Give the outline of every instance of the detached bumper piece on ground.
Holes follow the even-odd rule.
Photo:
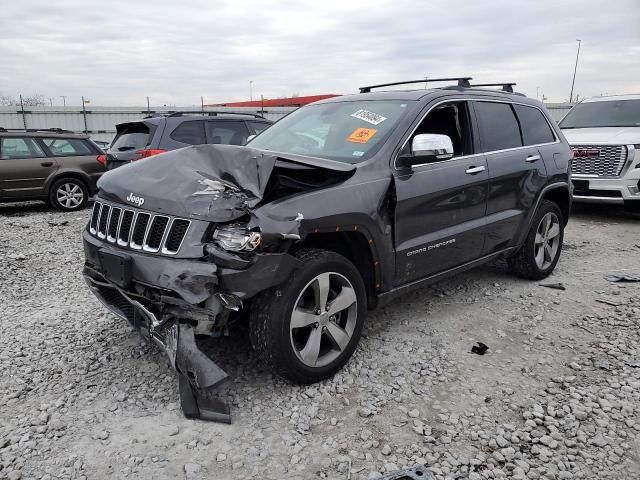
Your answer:
[[[152,341],[162,348],[178,375],[181,406],[185,417],[227,423],[231,423],[230,408],[225,403],[210,396],[213,389],[226,381],[229,376],[198,348],[193,327],[189,323],[176,319],[161,321],[141,303],[133,299],[114,284],[97,280],[96,275],[87,268],[84,274],[87,284],[99,300],[112,312],[118,316],[125,319],[148,341]]]

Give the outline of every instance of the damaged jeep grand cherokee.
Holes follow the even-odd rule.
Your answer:
[[[373,87],[363,87],[360,94],[329,99],[296,110],[244,146],[202,145],[173,151],[114,170],[102,177],[91,218],[83,235],[86,258],[84,274],[91,291],[113,312],[124,318],[164,349],[178,372],[183,412],[189,417],[230,421],[228,407],[202,393],[223,381],[228,375],[198,348],[195,336],[225,334],[230,321],[247,311],[251,344],[275,373],[293,382],[310,383],[330,377],[346,363],[356,348],[368,310],[407,291],[498,258],[505,258],[515,275],[538,280],[551,274],[559,258],[570,208],[569,145],[541,103],[512,92],[511,83],[496,91],[471,85],[468,78],[461,78],[456,85],[434,89],[372,92]]]

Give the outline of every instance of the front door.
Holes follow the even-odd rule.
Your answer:
[[[406,145],[410,145],[414,135],[421,133],[435,133],[450,136],[454,147],[454,155],[452,159],[416,166],[409,172],[396,171],[395,180],[397,202],[395,216],[396,271],[397,285],[413,281],[460,265],[479,257],[483,250],[488,179],[487,163],[483,155],[475,154],[471,133],[470,115],[467,102],[459,101],[437,105],[432,109],[409,138]]]
[[[1,137],[0,142],[0,196],[4,199],[14,199],[39,197],[45,195],[44,186],[46,179],[59,167],[54,158],[46,157],[42,147],[34,137]]]

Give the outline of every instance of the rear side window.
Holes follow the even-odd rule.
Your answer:
[[[207,121],[206,123],[208,142],[214,144],[245,145],[249,134],[247,127],[243,121]]]
[[[143,122],[136,122],[131,124],[119,125],[116,127],[118,132],[109,150],[120,151],[125,151],[142,149],[150,143],[153,132],[148,125]]]
[[[258,135],[263,131],[271,125],[269,124],[264,122],[260,122],[250,121],[252,122],[248,122],[251,126],[255,132],[256,135]]]
[[[170,138],[176,141],[192,145],[206,144],[206,140],[203,121],[187,121],[182,123],[170,134]]]
[[[534,145],[546,143],[550,143],[555,141],[555,137],[547,121],[542,113],[536,108],[523,105],[514,105],[517,114],[519,119],[525,145]]]
[[[43,141],[54,156],[73,156],[88,155],[94,153],[84,141],[77,139],[47,138],[43,138]]]
[[[40,157],[45,157],[44,153],[36,141],[33,138],[26,137],[22,138],[0,138],[0,159],[18,159]]]
[[[521,147],[522,143],[519,126],[513,110],[510,104],[506,103],[478,101],[475,105],[476,114],[478,118],[480,137],[484,152],[487,152],[517,147]]]

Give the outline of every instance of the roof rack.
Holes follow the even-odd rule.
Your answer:
[[[458,81],[458,86],[468,88],[470,87],[470,81],[473,77],[452,77],[450,78],[428,78],[417,80],[404,81],[360,87],[360,93],[367,93],[371,92],[371,89],[376,88],[391,86],[412,84],[421,83],[439,82],[446,81]]]
[[[472,87],[487,87],[500,86],[502,91],[510,93],[514,93],[513,87],[517,84],[512,82],[508,82],[506,83],[496,83],[474,84],[469,86]]]
[[[48,132],[57,133],[74,134],[75,132],[59,128],[35,128],[31,129],[19,128],[8,128],[0,127],[0,132],[7,132],[11,131],[22,132]]]
[[[263,116],[258,114],[247,112],[221,111],[178,111],[169,113],[166,117],[179,117],[185,114],[192,115],[198,114],[199,115],[213,116],[224,115],[241,115],[250,116],[256,118],[264,118]]]

